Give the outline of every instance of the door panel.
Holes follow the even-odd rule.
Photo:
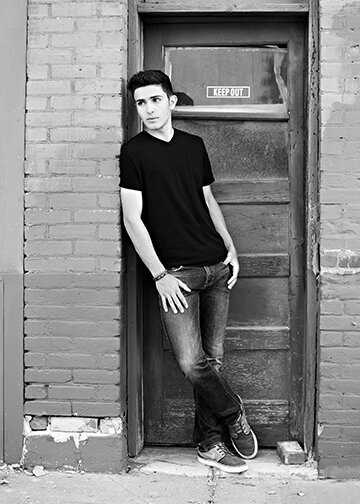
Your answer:
[[[244,399],[250,421],[258,434],[260,446],[275,446],[278,440],[295,439],[302,441],[302,422],[303,274],[303,115],[303,28],[300,22],[264,22],[254,18],[245,21],[221,22],[182,21],[162,24],[158,19],[147,23],[144,30],[145,68],[162,68],[170,74],[179,99],[174,115],[174,126],[202,137],[207,147],[216,180],[212,190],[220,205],[239,254],[240,269],[238,281],[232,291],[226,334],[223,372],[233,387]],[[173,359],[161,326],[155,288],[148,273],[144,271],[144,374],[145,442],[149,444],[191,444],[193,416],[192,388],[185,380]]]

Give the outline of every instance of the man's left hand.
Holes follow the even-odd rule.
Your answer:
[[[232,274],[227,283],[229,289],[232,289],[236,282],[238,277],[239,268],[239,264],[236,250],[235,248],[231,248],[228,252],[226,259],[224,260],[224,264],[230,264],[231,266]]]

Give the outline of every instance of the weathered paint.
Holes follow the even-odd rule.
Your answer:
[[[19,462],[21,456],[22,438],[23,382],[23,348],[22,344],[23,336],[23,184],[24,138],[26,55],[26,32],[27,0],[21,0],[15,3],[10,0],[3,0],[0,4],[0,63],[3,73],[0,83],[1,109],[0,142],[0,170],[1,174],[0,185],[0,277],[2,281],[2,302],[0,306],[3,332],[1,340],[0,373],[4,376],[1,384],[0,399],[3,403],[0,409],[1,419],[0,423],[2,442],[0,446],[0,457],[9,463]]]

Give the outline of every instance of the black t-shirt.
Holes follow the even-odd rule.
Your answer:
[[[122,146],[120,158],[121,178],[121,187],[141,191],[143,199],[142,219],[150,235],[156,252],[166,268],[180,266],[199,265],[203,266],[213,264],[225,258],[227,253],[222,238],[216,230],[210,216],[202,190],[203,186],[211,184],[214,180],[208,156],[203,142],[200,137],[175,129],[172,139],[168,142],[159,139],[144,131],[134,137]]]

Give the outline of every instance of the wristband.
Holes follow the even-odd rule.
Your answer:
[[[154,282],[156,282],[161,279],[165,277],[169,271],[165,270],[158,275],[154,277],[153,278]]]

